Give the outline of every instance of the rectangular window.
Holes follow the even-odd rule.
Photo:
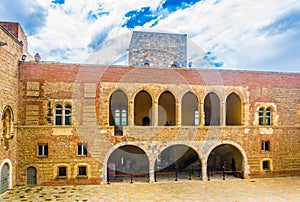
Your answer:
[[[263,170],[270,170],[270,161],[263,161],[263,165],[261,166],[263,166]]]
[[[259,110],[259,125],[264,125],[264,110],[265,109],[261,108]]]
[[[78,143],[77,151],[77,155],[80,156],[87,156],[87,144],[81,144],[83,143],[79,144]]]
[[[38,156],[41,157],[47,157],[48,155],[48,144],[39,144],[38,147]]]
[[[263,140],[262,143],[262,151],[270,151],[270,141]]]
[[[66,106],[65,109],[65,125],[71,125],[71,118],[72,114],[71,107],[70,106]]]
[[[59,167],[58,170],[58,177],[63,178],[67,177],[67,168],[65,167]]]
[[[56,125],[62,125],[62,117],[60,116],[56,116],[56,117],[55,121]]]
[[[87,167],[85,166],[79,166],[78,169],[78,176],[87,176]]]

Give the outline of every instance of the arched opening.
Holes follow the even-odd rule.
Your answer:
[[[220,125],[220,100],[218,96],[215,93],[211,92],[205,97],[204,102],[205,124],[206,126],[215,125]]]
[[[152,99],[149,93],[143,90],[142,90],[135,96],[134,103],[134,124],[137,125],[150,125],[152,117],[151,109],[152,105]]]
[[[175,99],[172,93],[168,91],[166,91],[160,95],[158,103],[159,107],[158,112],[158,125],[162,126],[166,124],[167,123],[174,123],[171,125],[175,125],[176,118],[175,111],[176,113],[176,108]]]
[[[177,172],[179,178],[183,179],[187,179],[193,176],[193,178],[200,178],[201,174],[201,164],[200,159],[196,151],[190,147],[185,145],[177,144],[179,145],[175,145],[168,147],[161,152],[155,162],[155,166],[156,178],[158,179],[165,178],[170,179],[168,178],[174,179],[173,172]]]
[[[122,126],[127,125],[128,119],[128,99],[125,93],[124,94],[121,90],[117,90],[111,95],[110,100],[109,119],[109,123],[111,126],[115,126],[115,135],[120,136],[124,135],[123,134],[123,131]]]
[[[237,177],[243,177],[243,157],[241,152],[234,146],[230,144],[222,144],[213,149],[210,154],[207,161],[207,173],[210,175],[218,174],[222,175],[224,170],[227,175],[229,175]]]
[[[10,107],[6,107],[3,112],[2,118],[3,126],[3,133],[2,133],[4,137],[4,147],[7,151],[9,148],[9,140],[13,138],[13,130],[12,132],[13,126],[12,128],[13,120],[13,116],[12,109]]]
[[[148,183],[149,175],[149,161],[147,156],[145,152],[140,148],[136,146],[132,145],[125,145],[118,148],[114,151],[112,153],[109,157],[107,165],[107,170],[108,170],[107,174],[110,181],[125,181],[129,180],[131,174],[136,177],[135,178],[135,182],[136,180],[143,181],[147,181]]]
[[[188,92],[183,96],[182,101],[182,114],[181,112],[182,118],[182,125],[185,126],[195,126],[199,125],[199,113],[198,104],[198,100],[195,94],[191,92]]]
[[[9,165],[10,164],[7,163],[3,164],[3,165],[1,169],[0,184],[0,194],[1,194],[7,191],[9,187],[9,180],[10,176],[9,174],[10,168],[9,170]]]
[[[240,97],[235,93],[232,93],[227,97],[226,102],[226,125],[241,125],[242,123],[242,106]]]
[[[28,167],[27,170],[27,180],[26,184],[29,185],[36,185],[37,183],[37,171],[35,167],[31,166],[32,167]]]

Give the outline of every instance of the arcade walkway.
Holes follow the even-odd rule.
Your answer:
[[[77,186],[65,186],[61,187],[55,186],[51,186],[43,187],[39,186],[31,187],[18,187],[0,196],[0,201],[65,201],[69,202],[78,201],[114,201],[164,201],[233,201],[237,202],[242,201],[254,201],[258,202],[263,201],[299,201],[300,197],[300,177],[289,177],[285,178],[253,179],[243,179],[233,178],[225,180],[214,178],[210,181],[195,181],[183,180],[175,182],[159,182],[151,184],[145,183],[113,183],[109,185]]]

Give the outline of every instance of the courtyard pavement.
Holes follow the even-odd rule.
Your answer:
[[[161,202],[168,201],[234,201],[238,202],[241,201],[258,201],[256,202],[264,201],[268,202],[285,201],[292,202],[300,201],[300,177],[287,177],[283,178],[270,178],[248,179],[227,178],[225,181],[220,178],[214,178],[209,181],[191,180],[168,181],[152,183],[153,184],[138,182],[131,183],[127,182],[117,182],[106,185],[65,186],[21,186],[13,189],[0,196],[0,201],[64,201],[68,202],[79,201],[111,201],[115,202],[120,201],[157,201]]]

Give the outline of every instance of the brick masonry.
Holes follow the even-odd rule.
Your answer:
[[[198,154],[204,170],[209,155],[213,149],[221,145],[234,145],[244,158],[242,169],[244,169],[244,177],[268,177],[296,175],[300,175],[300,140],[299,136],[300,126],[299,116],[300,112],[300,74],[292,73],[257,72],[208,69],[164,68],[90,65],[68,64],[54,64],[26,62],[19,63],[19,59],[23,53],[22,47],[13,36],[2,30],[0,39],[9,42],[10,46],[0,47],[1,77],[0,105],[3,110],[7,106],[11,107],[14,115],[13,124],[13,132],[14,136],[9,142],[10,147],[6,151],[1,141],[0,163],[4,163],[8,158],[12,165],[13,178],[11,185],[26,185],[27,169],[32,166],[37,169],[37,184],[43,185],[78,184],[98,184],[105,181],[107,162],[110,154],[122,145],[134,145],[142,149],[149,158],[149,170],[153,171],[154,162],[160,153],[169,146],[181,144],[191,147]],[[123,136],[114,136],[114,126],[110,125],[109,116],[110,97],[116,90],[120,90],[126,95],[128,102],[128,125],[123,127]],[[150,95],[154,112],[153,125],[147,127],[134,125],[134,102],[136,95],[141,91],[145,91]],[[172,127],[158,126],[157,121],[157,109],[160,95],[166,91],[170,92],[174,98],[176,119]],[[183,126],[181,118],[182,110],[182,99],[187,92],[193,93],[197,98],[200,117],[199,126]],[[220,126],[204,126],[204,101],[209,92],[213,92],[220,98]],[[238,96],[241,102],[241,124],[237,126],[226,126],[226,99],[233,93]],[[58,104],[64,106],[68,105],[72,106],[72,126],[55,126],[54,113],[54,107]],[[272,126],[258,126],[259,115],[257,110],[261,107],[272,107]],[[48,143],[49,153],[48,157],[37,157],[37,145]],[[77,143],[88,143],[88,156],[77,156]],[[57,177],[59,166],[67,166],[67,177],[62,179]],[[80,165],[87,166],[87,177],[78,177],[78,169]],[[260,143],[264,140],[270,141],[270,151],[262,151]],[[270,171],[262,170],[262,163],[265,159],[272,163]],[[1,119],[0,131],[3,131],[3,119]]]

